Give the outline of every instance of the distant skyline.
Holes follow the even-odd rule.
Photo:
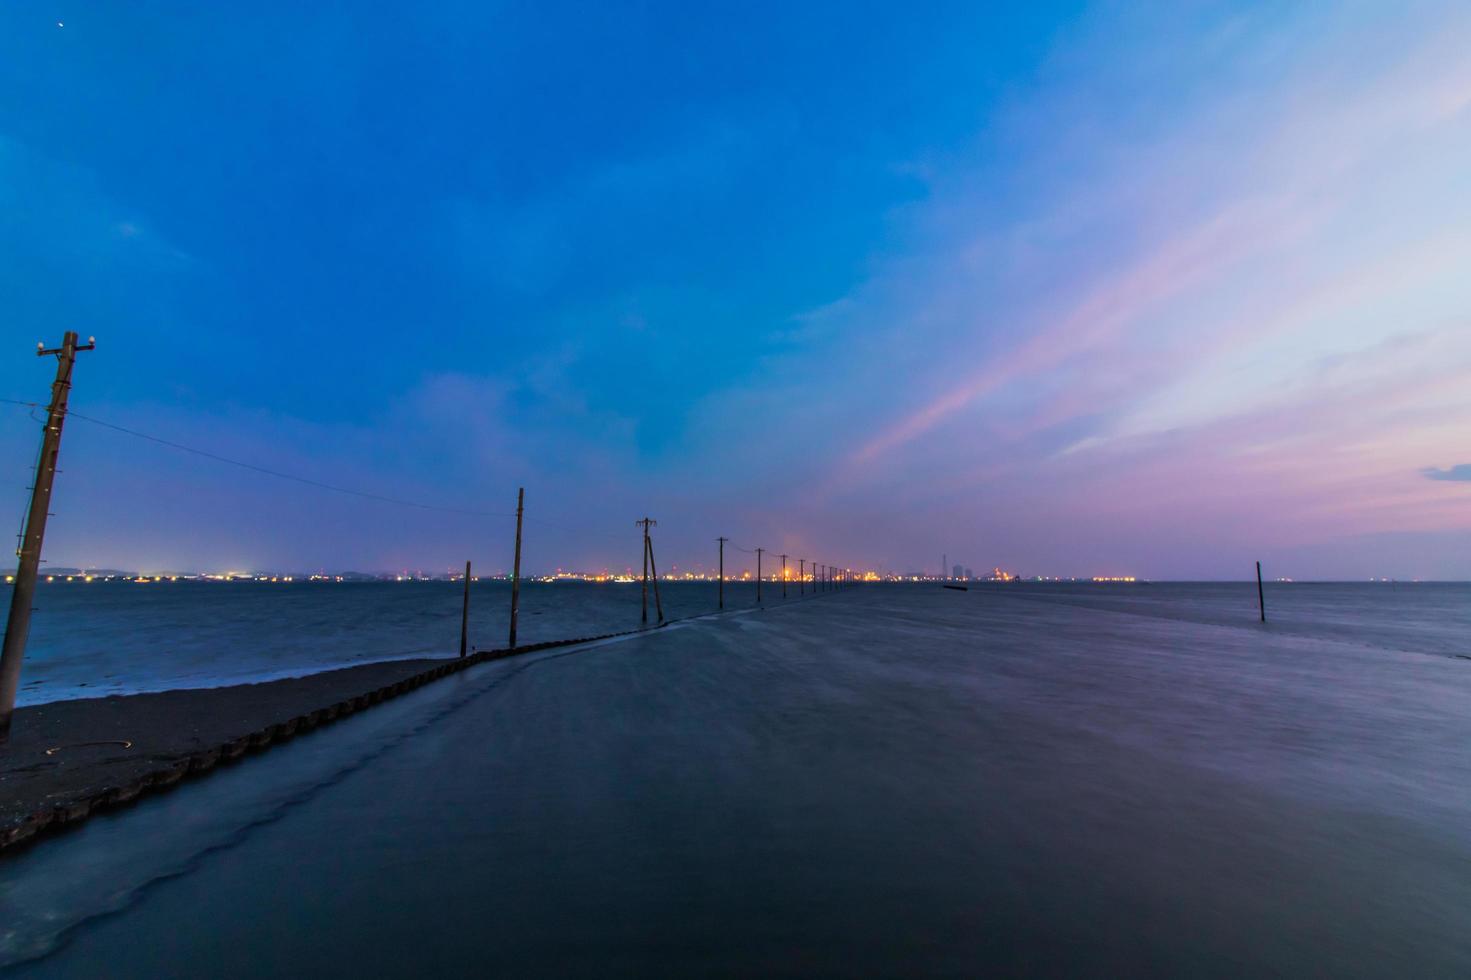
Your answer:
[[[16,2],[0,7],[0,221],[0,398],[45,402],[54,366],[32,352],[72,328],[99,341],[76,365],[76,412],[305,479],[445,509],[414,508],[285,481],[73,420],[66,431],[45,557],[55,565],[138,569],[391,570],[508,567],[517,487],[526,486],[528,569],[638,567],[638,517],[654,516],[660,565],[713,567],[718,534],[746,547],[887,571],[937,571],[939,559],[1032,574],[1245,580],[1259,558],[1271,577],[1471,579],[1471,23],[1466,4],[821,4],[94,5]],[[1,503],[19,523],[40,428],[23,407],[0,404]]]

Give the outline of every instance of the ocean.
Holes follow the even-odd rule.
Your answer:
[[[449,582],[91,582],[59,580],[40,584],[17,704],[267,680],[378,660],[452,656],[458,651],[463,586]],[[1471,585],[1426,583],[1268,584],[1266,588],[1272,633],[1367,646],[1385,651],[1448,655],[1471,654]],[[1023,595],[1034,600],[1211,625],[1238,625],[1256,620],[1255,583],[971,583],[975,594]],[[636,629],[641,625],[639,583],[523,582],[517,640],[523,644]],[[504,581],[473,582],[468,642],[483,649],[506,646],[511,589]],[[713,583],[669,581],[659,587],[668,619],[716,611],[718,591]],[[755,606],[755,585],[749,582],[727,582],[724,601],[728,610]],[[862,584],[866,590],[934,590],[934,585]],[[765,584],[762,597],[767,606],[781,603],[781,585]],[[8,609],[10,586],[0,586],[0,608]],[[788,587],[789,602],[799,596],[795,582]],[[656,622],[652,593],[648,616]]]
[[[811,600],[678,623],[661,631],[480,666],[0,860],[0,960],[22,976],[508,975],[515,976],[1471,976],[1471,585],[1268,585],[1268,624],[1258,623],[1255,584],[1026,586],[863,586]],[[63,593],[94,622],[147,624],[148,639],[73,644],[72,661],[105,650],[115,674],[201,680],[267,674],[361,656],[451,651],[458,637],[454,586],[389,584],[332,589],[188,586]],[[539,629],[637,620],[637,587],[551,586]],[[714,604],[704,587],[670,587],[672,610],[695,613]],[[364,648],[379,623],[395,623],[380,647]]]
[[[17,704],[22,706],[66,699],[234,684],[273,679],[380,660],[451,656],[458,652],[463,591],[461,583],[428,581],[382,582],[98,581],[62,580],[40,583]],[[518,644],[603,634],[641,627],[641,591],[639,583],[523,582],[518,621]],[[482,649],[507,646],[511,587],[505,581],[472,582],[469,643]],[[718,598],[715,584],[661,581],[660,593],[668,619],[716,610]],[[754,605],[754,583],[726,583],[726,608]],[[782,587],[763,585],[763,600],[779,601]],[[652,589],[649,598],[649,622],[658,623]],[[11,586],[4,586],[0,598],[7,610]]]

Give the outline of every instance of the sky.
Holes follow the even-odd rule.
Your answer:
[[[937,572],[941,561],[1036,574],[1239,580],[1261,559],[1269,577],[1471,579],[1471,45],[1471,9],[1463,3],[640,3],[114,4],[12,0],[0,16],[0,398],[45,402],[55,365],[31,352],[73,328],[99,345],[78,358],[71,407],[80,415],[281,473],[409,503],[342,494],[171,448],[75,417],[68,422],[45,556],[53,564],[155,570],[427,570],[509,566],[517,487],[526,487],[526,569],[638,567],[638,518],[651,515],[661,569],[711,568],[720,534],[732,538],[726,569],[753,567],[748,548],[867,569]],[[40,430],[31,408],[0,404],[1,503],[20,521]]]

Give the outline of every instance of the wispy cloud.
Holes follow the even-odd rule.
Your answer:
[[[1184,413],[1235,411],[1263,394],[1249,377],[1209,404],[1221,385],[1221,369],[1270,358],[1270,371],[1256,373],[1277,383],[1326,354],[1380,341],[1430,313],[1424,298],[1442,294],[1471,256],[1471,243],[1457,229],[1458,200],[1438,212],[1431,203],[1438,194],[1453,194],[1454,164],[1426,169],[1406,147],[1419,146],[1449,161],[1471,157],[1461,120],[1471,82],[1466,62],[1437,39],[1349,88],[1311,73],[1270,94],[1291,110],[1266,113],[1256,133],[1233,133],[1235,145],[1220,148],[1231,162],[1226,182],[1212,188],[1202,174],[1172,166],[1170,155],[1181,146],[1213,145],[1209,121],[1139,153],[1138,168],[1161,176],[1160,194],[1180,197],[1186,190],[1213,203],[1196,218],[1164,223],[1133,258],[1106,254],[1091,286],[1079,291],[1077,300],[1055,312],[1052,295],[1001,307],[977,321],[979,367],[860,444],[853,462],[871,464],[992,398],[1024,396],[1026,389],[1053,391],[1060,375],[1072,376],[1038,413],[1057,421],[1070,411],[1098,415],[1102,394],[1110,410],[1148,409],[1132,428]],[[1131,375],[1149,385],[1120,390],[1109,384],[1109,374]],[[1126,214],[1114,214],[1108,223],[1137,237]],[[1384,308],[1385,315],[1365,323],[1364,308]],[[935,375],[952,374],[953,348]],[[1018,338],[1010,344],[992,340],[998,333]],[[938,289],[968,288],[953,282]]]
[[[1428,467],[1421,470],[1422,474],[1429,479],[1441,481],[1471,482],[1471,463],[1455,465],[1451,467],[1443,469],[1432,467]]]

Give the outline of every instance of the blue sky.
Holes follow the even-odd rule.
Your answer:
[[[76,411],[272,468],[391,496],[500,515],[523,484],[538,521],[530,566],[622,567],[639,559],[633,518],[653,513],[672,564],[708,564],[714,536],[825,560],[909,570],[951,560],[1051,574],[1240,577],[1257,557],[1293,577],[1471,577],[1471,482],[1454,477],[1471,459],[1471,238],[1471,15],[1459,4],[1154,5],[790,4],[255,5],[11,3],[0,9],[0,277],[12,357],[0,360],[0,396],[42,399],[51,369],[27,350],[71,327],[100,340],[77,368]],[[48,555],[56,563],[134,567],[445,568],[469,556],[489,570],[506,565],[509,528],[502,517],[442,514],[339,496],[181,454],[76,421],[70,428]],[[37,427],[21,410],[0,420],[19,515]]]

